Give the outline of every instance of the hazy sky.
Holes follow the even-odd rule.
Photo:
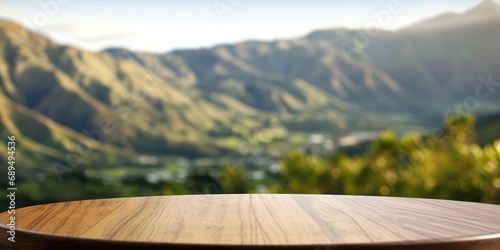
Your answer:
[[[376,20],[373,14],[388,11],[391,3],[400,6],[400,12],[391,14],[390,20],[381,27],[393,30],[445,12],[461,12],[478,4],[481,0],[353,0],[346,1],[330,0],[190,0],[175,1],[145,0],[140,1],[122,0],[24,0],[0,0],[0,17],[13,20],[25,26],[30,26],[60,43],[73,45],[91,50],[98,50],[109,47],[123,47],[136,50],[163,52],[178,48],[191,48],[206,47],[222,43],[229,43],[247,40],[270,40],[278,38],[290,38],[302,36],[314,30],[339,27],[362,28],[369,22]]]

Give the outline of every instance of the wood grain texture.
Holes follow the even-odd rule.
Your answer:
[[[5,213],[0,214],[0,242],[16,249],[88,249],[95,246],[105,247],[109,249],[198,249],[313,249],[317,250],[340,249],[500,249],[500,206],[496,205],[441,200],[359,196],[312,195],[194,195],[126,198],[65,202],[21,208],[16,211],[17,223],[16,243],[7,242],[6,226],[9,216]]]

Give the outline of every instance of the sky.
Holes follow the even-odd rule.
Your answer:
[[[240,42],[247,40],[268,40],[296,38],[318,29],[342,28],[361,29],[374,24],[379,28],[395,30],[434,16],[448,12],[462,12],[480,3],[482,0],[351,0],[347,1],[331,0],[186,0],[179,1],[159,0],[106,0],[0,0],[0,18],[12,20],[30,29],[47,36],[59,43],[96,51],[111,47],[117,47],[140,51],[157,52],[166,52],[177,49],[209,47],[219,44]]]

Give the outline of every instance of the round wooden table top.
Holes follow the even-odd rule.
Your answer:
[[[310,249],[320,250],[335,249],[500,249],[500,206],[496,205],[442,200],[403,198],[356,196],[265,194],[229,195],[194,195],[122,198],[65,202],[27,207],[16,210],[16,243],[8,241],[7,224],[11,215],[6,212],[0,214],[0,242],[16,249],[87,249],[94,247],[113,249]]]

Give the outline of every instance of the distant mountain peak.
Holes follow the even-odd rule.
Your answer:
[[[403,30],[410,31],[435,31],[460,27],[495,21],[496,22],[500,20],[500,5],[492,0],[484,0],[476,6],[469,9],[462,13],[448,13],[429,19],[423,21],[413,25]]]
[[[480,7],[500,7],[500,5],[495,2],[496,1],[490,0],[484,0],[477,6]]]
[[[500,5],[495,2],[496,1],[490,0],[483,0],[482,2],[473,8],[465,12],[464,14],[469,13],[474,13],[478,12],[489,13],[494,11],[496,12],[500,12]]]

